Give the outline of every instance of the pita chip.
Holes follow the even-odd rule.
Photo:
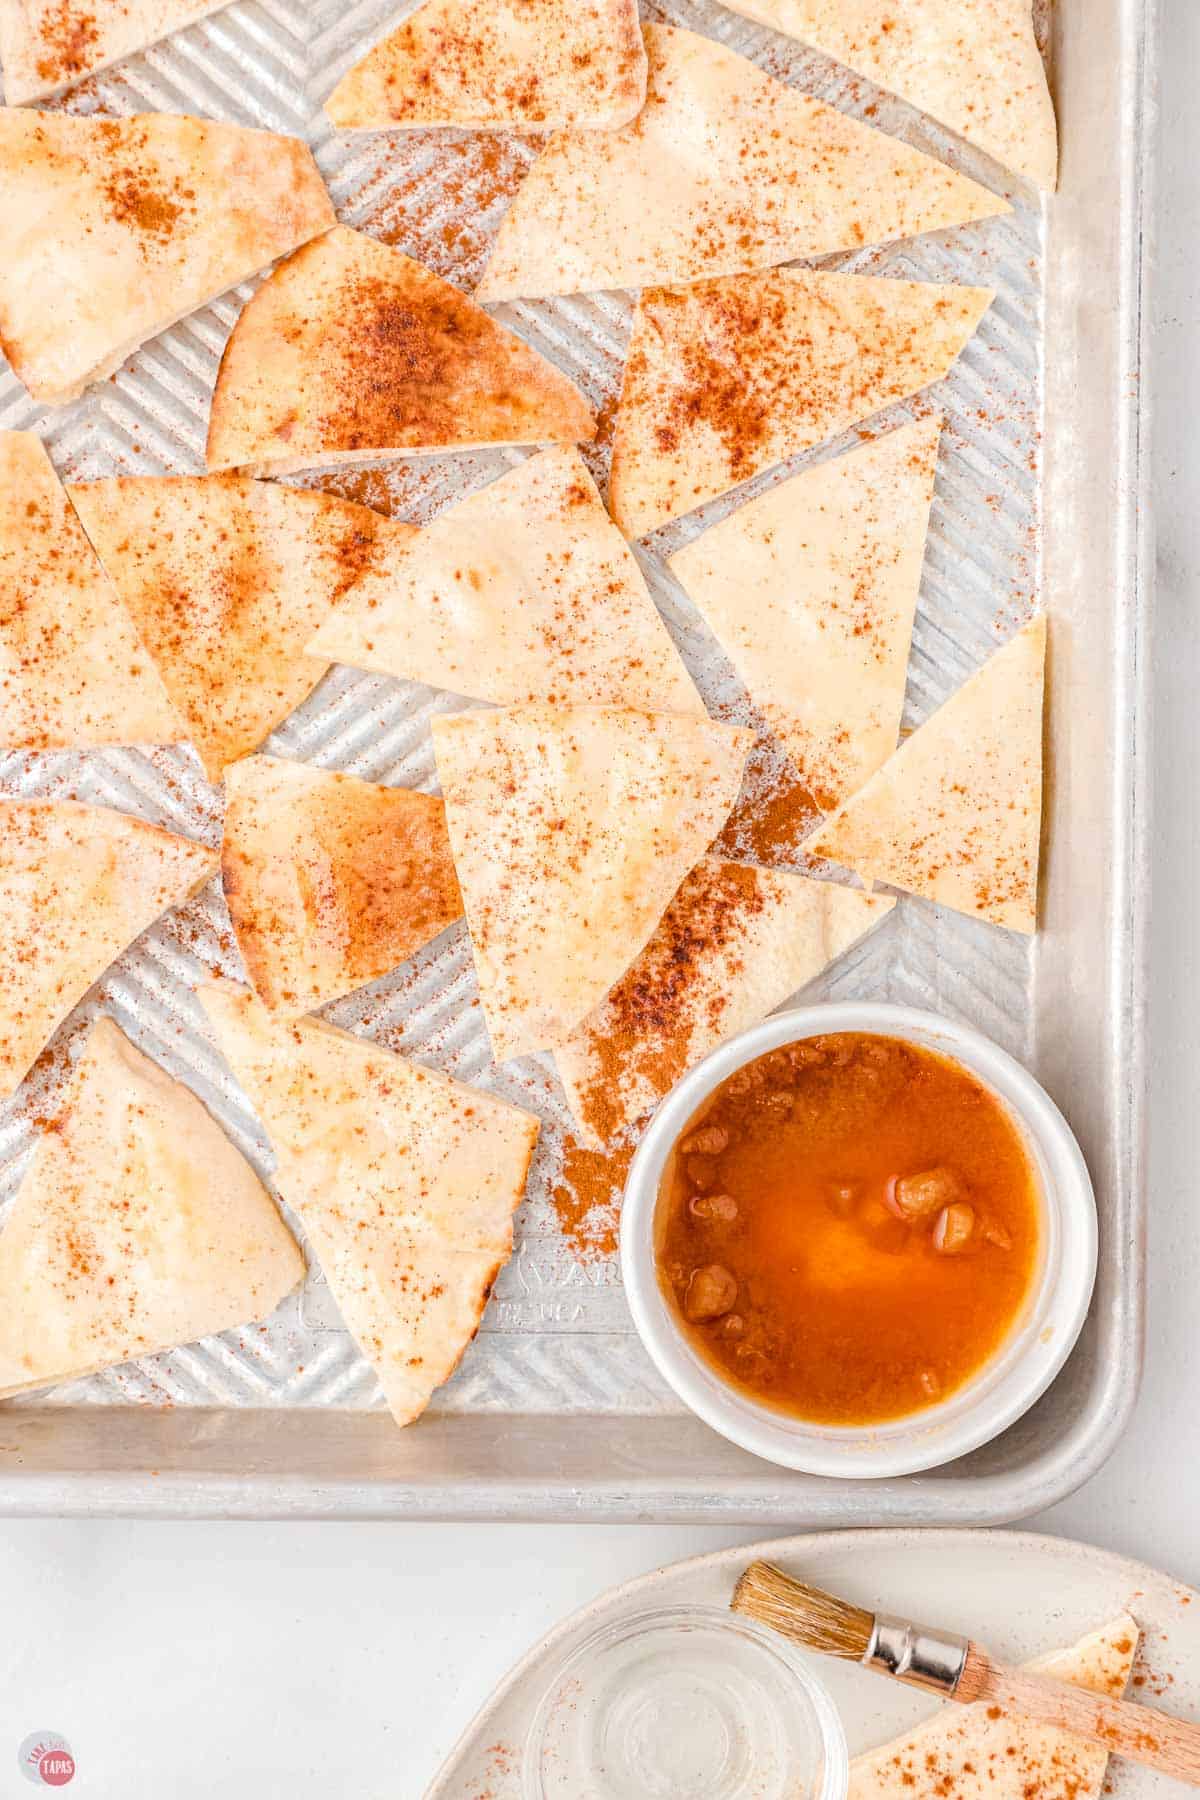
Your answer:
[[[0,63],[3,67],[5,99],[10,106],[46,99],[218,10],[228,0],[0,0]]]
[[[217,856],[203,845],[112,810],[69,801],[27,801],[0,798],[0,987],[0,1100],[13,1092],[58,1025],[122,951],[168,908],[187,898],[216,872]]]
[[[769,729],[779,737],[819,805],[831,810],[884,763],[897,745],[937,456],[940,421],[933,419],[901,428],[788,479],[730,514],[669,559],[671,568],[732,660]]]
[[[476,298],[487,301],[694,281],[896,240],[1010,211],[1007,202],[933,159],[760,71],[749,61],[709,38],[665,25],[645,27],[650,82],[645,109],[619,131],[562,134],[534,162],[502,223]]]
[[[566,128],[612,130],[638,113],[645,98],[646,64],[636,0],[468,0],[427,0],[347,72],[324,105],[332,124],[350,130],[427,127],[548,131]]]
[[[957,1800],[1045,1800],[1101,1800],[1109,1756],[1102,1746],[1028,1719],[1011,1717],[982,1702],[966,1705],[947,1704],[907,1734],[851,1761],[848,1800],[938,1800],[950,1794]],[[1139,1627],[1131,1616],[1123,1614],[1064,1650],[1030,1663],[1029,1668],[1114,1699],[1126,1694],[1139,1637]]]
[[[923,111],[1037,186],[1053,190],[1057,173],[1057,131],[1045,68],[1035,37],[1032,0],[726,0],[734,11],[811,45]]]
[[[158,665],[163,680],[212,781],[220,782],[225,765],[254,749],[311,691],[325,670],[302,652],[310,636],[362,574],[415,534],[413,528],[333,496],[227,474],[207,477],[118,477],[72,486],[68,491],[84,528]]]
[[[276,1153],[278,1189],[300,1217],[349,1330],[377,1373],[395,1422],[406,1426],[423,1411],[435,1389],[451,1374],[478,1328],[493,1282],[512,1251],[514,1214],[522,1196],[540,1122],[533,1116],[361,1039],[309,1018],[286,1022],[274,1019],[248,990],[226,983],[199,990],[220,1047],[266,1128]]]
[[[209,471],[237,466],[278,476],[306,468],[474,446],[578,441],[594,435],[594,422],[580,391],[556,368],[454,287],[411,258],[363,234],[339,226],[286,260],[247,303],[225,348],[212,405],[207,448]]]
[[[291,1016],[311,1011],[393,969],[463,914],[440,799],[264,755],[231,764],[226,777],[227,801],[221,864],[225,898],[253,987],[269,1009]]]
[[[834,883],[707,856],[684,879],[645,949],[592,1013],[553,1053],[571,1109],[589,1146],[599,1148],[653,1110],[682,1074],[725,1040],[761,1020],[820,973],[892,909],[894,901]]]
[[[31,433],[2,431],[0,435],[0,747],[38,751],[99,745],[152,745],[180,742],[187,734],[149,655],[89,544],[40,440]]]
[[[552,1046],[582,1022],[645,947],[680,882],[714,839],[734,802],[753,734],[689,714],[656,714],[623,708],[531,706],[434,717],[432,731],[449,832],[467,915],[484,1014],[497,1061]]]
[[[853,426],[945,377],[972,336],[994,295],[987,289],[831,273],[782,270],[716,281],[685,290],[650,289],[643,294],[636,316],[614,436],[610,499],[613,516],[629,538],[640,537],[762,471]]]
[[[65,1112],[40,1138],[0,1239],[0,1398],[77,1377],[265,1318],[304,1276],[304,1258],[260,1180],[193,1093],[134,1047],[110,1018],[101,1017],[92,1028],[71,1084]]]
[[[1038,864],[1042,799],[1042,736],[1046,620],[1040,614],[1005,644],[917,730],[912,733],[886,763],[805,841],[805,850],[853,869],[866,880],[880,881],[1010,929],[1030,933],[1036,930]]]
[[[571,445],[546,450],[449,509],[405,541],[396,555],[364,578],[317,632],[308,649],[321,658],[411,679],[502,705],[530,702],[621,704],[654,710],[703,712],[703,704],[648,593],[639,565],[620,531],[613,524],[578,451]]]
[[[120,119],[8,108],[0,108],[0,347],[33,398],[63,404],[115,370],[138,346],[333,224],[333,209],[309,149],[295,138],[197,118],[149,112]]]

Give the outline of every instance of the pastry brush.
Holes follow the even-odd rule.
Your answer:
[[[1073,1686],[1045,1674],[1003,1666],[972,1640],[884,1614],[876,1614],[792,1578],[766,1562],[756,1560],[740,1576],[731,1603],[733,1609],[769,1627],[805,1648],[853,1662],[930,1693],[966,1704],[983,1701],[1093,1742],[1115,1755],[1150,1767],[1200,1787],[1200,1726],[1140,1705]]]

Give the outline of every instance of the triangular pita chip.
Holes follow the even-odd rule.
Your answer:
[[[186,898],[216,872],[217,856],[203,845],[112,810],[68,801],[22,801],[0,798],[0,1094],[1,1100],[15,1089],[57,1026],[116,957],[169,907]]]
[[[638,562],[610,518],[577,449],[564,445],[539,454],[441,514],[365,578],[315,635],[309,650],[318,656],[506,705],[534,701],[630,705],[654,710],[703,712],[703,704],[647,591]]]
[[[304,1258],[259,1178],[192,1092],[134,1047],[109,1017],[94,1024],[73,1078],[65,1112],[40,1138],[0,1239],[0,1397],[58,1382],[193,1341],[266,1316],[304,1276]]]
[[[645,946],[679,884],[716,836],[736,797],[753,734],[688,714],[656,714],[620,708],[531,706],[435,717],[431,727],[449,831],[465,905],[484,1012],[497,1061],[552,1046],[582,1022]]]
[[[343,77],[324,105],[333,124],[344,129],[440,127],[546,130],[568,127],[610,130],[624,124],[639,111],[645,97],[646,65],[635,0],[460,0],[426,0]]]
[[[220,9],[228,0],[0,0],[0,54],[6,103],[13,106],[47,98]]]
[[[792,477],[728,515],[671,558],[670,566],[733,661],[766,723],[781,740],[819,806],[830,809],[860,786],[896,748],[902,714],[908,658],[935,472],[940,423],[934,419],[905,427]]]
[[[986,289],[830,273],[782,270],[718,281],[683,290],[654,289],[644,292],[635,320],[614,439],[609,501],[615,518],[629,537],[639,537],[788,457],[833,436],[945,376],[975,331],[994,294]]]
[[[909,1733],[851,1762],[848,1800],[1021,1800],[1101,1800],[1109,1755],[1102,1746],[1028,1719],[1011,1717],[982,1701],[967,1705],[946,1704]],[[1033,1662],[1029,1667],[1078,1686],[1116,1699],[1125,1695],[1139,1639],[1139,1627],[1131,1616],[1123,1614],[1066,1649]]]
[[[805,850],[855,870],[866,879],[885,882],[958,910],[1025,933],[1035,931],[1042,790],[1043,686],[1047,621],[1040,614],[1004,645],[915,732],[876,773],[805,841]]]
[[[121,119],[0,108],[0,347],[32,396],[60,404],[115,370],[139,345],[333,224],[333,209],[309,149],[295,138],[197,118],[149,112]]]
[[[188,735],[132,622],[93,552],[40,441],[32,433],[0,431],[0,748],[42,750],[100,745],[153,745],[179,742]]]
[[[600,1004],[554,1053],[569,1104],[589,1145],[600,1146],[651,1111],[683,1073],[723,1041],[765,1017],[813,978],[892,909],[894,901],[830,882],[707,856],[686,876],[645,949]]]
[[[645,30],[650,73],[647,105],[632,123],[617,131],[562,134],[534,162],[502,223],[476,297],[489,302],[517,297],[684,283],[891,241],[1010,211],[1006,202],[937,161],[768,76],[744,58],[705,36],[651,24]]]
[[[401,252],[346,227],[338,227],[283,262],[246,305],[224,351],[213,401],[208,438],[208,468],[246,467],[278,475],[310,467],[487,444],[509,445],[586,439],[594,435],[594,422],[580,391],[550,363],[453,286]]]
[[[224,766],[256,747],[309,693],[325,670],[302,652],[311,634],[365,571],[415,534],[413,528],[333,496],[227,474],[208,477],[119,477],[73,486],[68,491],[85,529],[158,664],[159,671],[213,782],[220,780]]]
[[[1057,132],[1045,69],[1035,38],[1032,0],[725,0],[733,10],[813,46],[924,111],[1041,188],[1054,189],[1057,172]]]
[[[311,1011],[396,967],[463,914],[440,798],[265,756],[254,756],[229,766],[226,778],[226,808],[221,866],[225,895],[244,961],[256,992],[271,1010],[290,1015]]]
[[[248,990],[223,983],[199,991],[217,1040],[265,1126],[276,1153],[278,1189],[301,1218],[349,1331],[375,1368],[396,1423],[406,1425],[423,1411],[436,1387],[451,1374],[478,1327],[494,1279],[512,1251],[513,1225],[539,1128],[538,1119],[484,1092],[465,1086],[368,1042],[314,1020],[276,1021]]]

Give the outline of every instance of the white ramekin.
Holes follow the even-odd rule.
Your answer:
[[[621,1228],[621,1258],[625,1289],[639,1336],[665,1380],[694,1412],[721,1435],[769,1461],[809,1473],[846,1478],[883,1478],[945,1465],[999,1435],[1033,1404],[1061,1369],[1082,1328],[1091,1297],[1098,1255],[1094,1192],[1079,1146],[1058,1108],[1027,1070],[979,1032],[930,1012],[880,1002],[814,1005],[776,1015],[725,1043],[681,1079],[655,1113],[628,1171]],[[974,1073],[1005,1106],[1021,1132],[1039,1178],[1043,1208],[1042,1268],[1027,1306],[1006,1341],[975,1378],[940,1404],[875,1427],[831,1427],[797,1420],[754,1402],[727,1385],[702,1361],[678,1327],[659,1286],[653,1251],[654,1219],[660,1183],[672,1146],[709,1094],[737,1068],[774,1048],[815,1035],[841,1031],[870,1032],[906,1039],[954,1058]]]

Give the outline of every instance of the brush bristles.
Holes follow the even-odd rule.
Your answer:
[[[792,1578],[766,1562],[756,1561],[747,1568],[737,1583],[731,1603],[732,1609],[752,1618],[812,1651],[860,1662],[868,1649],[875,1621],[871,1613]]]

